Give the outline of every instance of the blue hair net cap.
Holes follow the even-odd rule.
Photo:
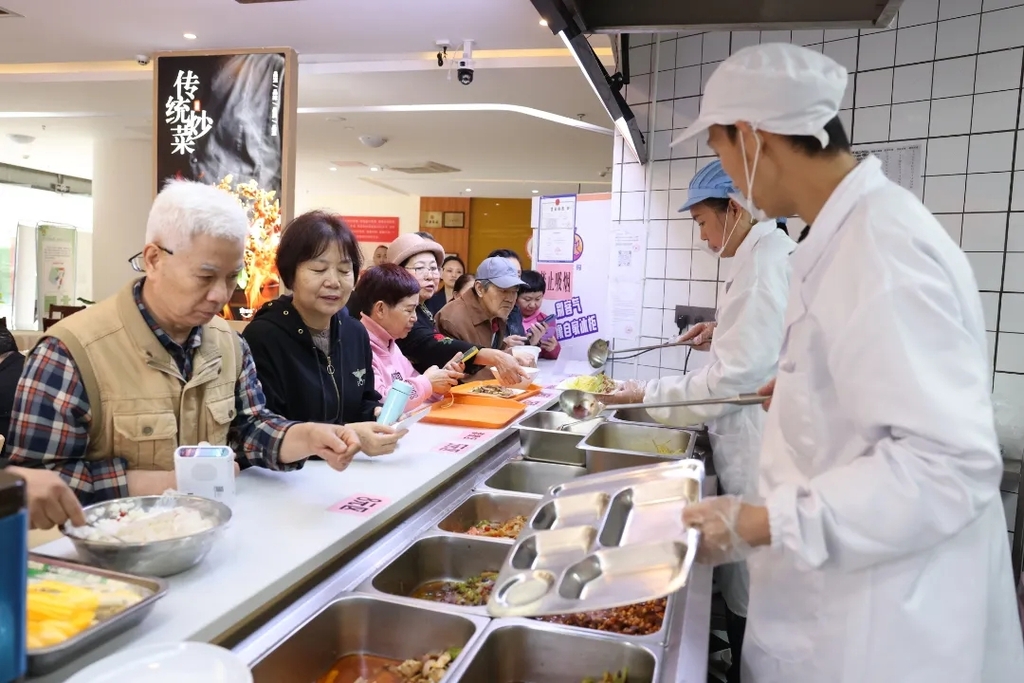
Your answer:
[[[736,194],[738,191],[718,160],[715,160],[699,170],[690,183],[688,190],[688,197],[685,203],[680,207],[679,212],[686,211],[695,205],[708,199],[729,199],[731,194]]]

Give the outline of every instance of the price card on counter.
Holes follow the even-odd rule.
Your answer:
[[[470,443],[448,441],[436,445],[431,452],[447,454],[460,454],[469,451],[474,445]]]
[[[457,438],[457,440],[462,442],[477,443],[489,438],[496,430],[481,429],[467,431],[461,434]]]
[[[356,494],[337,503],[330,507],[329,511],[362,516],[369,516],[382,509],[390,503],[390,499],[381,496],[365,494]]]

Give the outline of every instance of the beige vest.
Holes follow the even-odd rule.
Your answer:
[[[172,356],[164,349],[138,310],[132,292],[133,282],[110,298],[66,318],[50,328],[46,335],[61,340],[71,353],[85,386],[92,416],[86,459],[100,460],[118,457],[126,459],[130,469],[169,470],[174,468],[173,455],[178,445],[193,445],[203,441],[218,445],[226,444],[230,425],[235,416],[235,392],[242,365],[241,347],[236,334],[224,320],[216,317],[203,328],[202,343],[194,353],[192,378],[185,383]]]

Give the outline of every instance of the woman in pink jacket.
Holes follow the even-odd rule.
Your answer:
[[[418,407],[436,395],[444,394],[463,377],[464,366],[456,360],[462,355],[458,353],[443,369],[433,365],[422,375],[416,372],[395,342],[409,334],[417,318],[416,311],[419,301],[420,286],[416,278],[403,267],[393,264],[384,264],[365,271],[356,286],[349,303],[349,310],[352,315],[360,314],[362,323],[368,333],[372,352],[372,365],[376,389],[382,396],[386,395],[394,381],[401,380],[413,385],[414,391],[407,404],[407,411]]]

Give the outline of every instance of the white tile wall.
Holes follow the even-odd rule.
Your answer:
[[[743,47],[765,42],[789,41],[822,51],[848,68],[852,77],[840,115],[855,144],[891,140],[927,140],[924,202],[969,257],[981,291],[993,367],[993,392],[1001,407],[997,416],[1003,440],[1019,452],[1024,446],[1024,135],[1024,109],[1021,105],[1021,83],[1024,60],[1024,0],[905,0],[893,29],[878,31],[826,30],[719,32],[683,36],[663,34],[660,49],[662,75],[651,108],[651,87],[652,41],[636,40],[630,56],[635,74],[625,96],[640,116],[656,110],[657,131],[649,141],[655,163],[644,168],[628,163],[617,140],[613,208],[621,221],[644,219],[646,173],[653,173],[641,334],[630,342],[657,342],[675,334],[674,305],[716,306],[719,293],[718,260],[693,247],[700,236],[688,215],[676,212],[696,171],[711,159],[703,139],[671,148],[668,143],[697,116],[702,89],[717,63]],[[686,354],[668,351],[641,357],[635,374],[647,379],[682,370]],[[689,363],[690,370],[706,362],[706,355],[693,353]]]

